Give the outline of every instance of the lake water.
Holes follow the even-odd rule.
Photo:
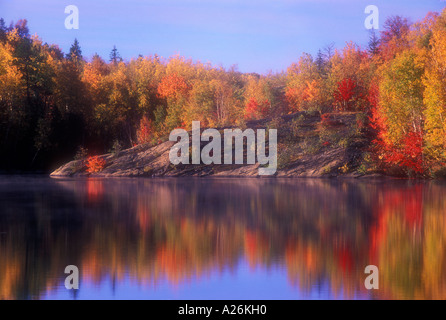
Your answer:
[[[423,182],[396,180],[376,181],[305,179],[237,179],[185,178],[155,179],[131,178],[109,179],[52,179],[41,176],[0,176],[0,299],[365,299],[446,298],[446,184],[442,182]],[[77,265],[80,273],[80,290],[67,290],[64,285],[66,265]],[[376,265],[379,269],[379,290],[367,290],[364,285],[366,265]]]

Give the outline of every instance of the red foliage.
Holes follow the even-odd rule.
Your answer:
[[[350,274],[354,266],[354,261],[352,253],[350,249],[351,248],[346,247],[345,248],[341,248],[337,250],[335,255],[338,261],[340,267],[344,275],[345,274]]]
[[[391,165],[396,165],[404,169],[408,169],[413,171],[417,173],[424,173],[423,148],[423,139],[420,133],[411,132],[396,146],[390,145],[385,143],[381,141],[378,142],[384,151],[384,163]]]
[[[347,110],[349,106],[349,102],[351,101],[355,94],[355,90],[357,86],[355,82],[355,81],[350,78],[347,78],[337,83],[338,88],[337,89],[334,93],[334,97],[337,103],[337,105],[340,105],[340,110],[343,111]]]
[[[356,123],[358,130],[361,130],[365,128],[366,126],[366,124],[365,119],[359,118],[357,118],[356,121]]]
[[[185,121],[182,121],[180,125],[175,128],[176,129],[182,129],[186,130],[187,125]]]
[[[257,100],[256,98],[250,98],[245,108],[244,116],[246,120],[249,120],[261,118],[266,116],[267,112],[267,106],[269,105],[269,101],[267,100],[260,104]]]
[[[248,102],[245,108],[245,119],[253,119],[257,113],[259,105],[258,104],[256,99],[255,98],[251,98]]]
[[[143,117],[140,121],[140,125],[138,130],[137,131],[137,138],[138,144],[142,144],[147,143],[152,141],[153,137],[154,130],[154,126],[152,120],[148,119],[147,116],[143,116]]]
[[[379,89],[378,84],[374,82],[370,87],[369,90],[367,97],[368,101],[370,104],[372,108],[377,108],[379,100]]]
[[[369,258],[374,265],[378,260],[378,255],[381,247],[385,245],[388,240],[389,221],[392,216],[399,215],[403,218],[410,230],[421,230],[423,222],[423,198],[424,186],[421,184],[418,185],[405,187],[404,193],[397,189],[390,187],[385,187],[380,192],[380,200],[374,204],[372,211],[375,217],[370,229],[370,244]]]
[[[322,114],[321,117],[321,123],[323,126],[327,126],[331,123],[330,122],[329,114],[325,113],[326,114]]]
[[[87,172],[90,173],[94,173],[102,171],[106,164],[106,161],[98,156],[91,156],[86,159]]]

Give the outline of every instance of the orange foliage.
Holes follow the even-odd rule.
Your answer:
[[[90,173],[96,173],[102,171],[106,164],[106,161],[98,156],[91,156],[86,159],[87,172]]]
[[[306,83],[306,87],[304,91],[303,99],[308,102],[310,102],[316,100],[319,93],[320,88],[319,87],[319,83],[315,80],[310,81],[312,82],[307,81]]]
[[[170,246],[164,245],[157,250],[156,254],[156,258],[157,264],[170,281],[174,284],[178,284],[181,280],[185,278],[185,274],[187,273],[187,265],[188,258],[186,253],[180,250],[176,250]]]
[[[189,87],[184,78],[173,73],[164,77],[161,81],[158,87],[158,93],[160,97],[165,98],[173,98],[178,99],[181,95],[185,95],[189,90]]]
[[[290,106],[293,111],[299,111],[299,104],[300,98],[303,94],[303,89],[299,87],[300,88],[296,88],[292,87],[294,88],[287,88],[286,92],[285,93],[286,100]]]
[[[268,242],[260,233],[253,232],[246,230],[244,234],[244,245],[246,258],[251,268],[254,268],[259,261],[261,261],[264,255],[264,252],[266,252],[268,247]]]
[[[304,54],[283,73],[263,75],[243,73],[176,57],[166,60],[155,57],[140,57],[127,63],[106,62],[96,54],[89,63],[83,59],[77,40],[66,57],[57,47],[45,46],[38,38],[27,35],[26,21],[21,21],[13,29],[0,29],[0,88],[1,116],[5,123],[0,129],[0,148],[10,154],[30,154],[32,149],[40,157],[61,152],[57,147],[63,139],[73,139],[65,143],[74,147],[81,137],[88,137],[93,141],[85,141],[86,145],[107,146],[114,140],[125,141],[125,146],[135,145],[134,137],[136,133],[138,144],[157,141],[172,129],[179,127],[189,129],[192,121],[198,120],[208,127],[233,123],[242,116],[247,120],[266,118],[295,111],[315,111],[325,114],[332,106],[337,111],[363,111],[371,114],[371,125],[376,134],[372,158],[386,168],[398,166],[418,174],[424,173],[424,167],[430,167],[429,173],[434,176],[443,169],[446,161],[446,54],[445,10],[441,14],[429,13],[424,20],[412,24],[405,18],[394,16],[384,22],[380,40],[374,39],[374,54],[369,54],[351,41],[337,50],[330,46],[315,59],[309,54]],[[104,165],[100,159],[90,159],[89,172],[101,171]],[[89,124],[73,136],[64,130],[65,121],[73,129],[80,123]],[[31,111],[25,102],[30,100],[30,92],[42,108]],[[366,124],[358,117],[357,128],[363,129]],[[34,163],[42,163],[50,159],[41,158]],[[365,135],[373,130],[357,130]],[[15,135],[24,140],[7,139]],[[9,166],[14,160],[0,163]],[[24,44],[33,50],[22,50]],[[63,121],[58,119],[58,113],[63,115]],[[24,148],[15,153],[16,146]],[[15,57],[19,51],[24,57]],[[28,78],[30,69],[34,73]]]
[[[267,100],[260,104],[257,100],[256,98],[250,98],[245,108],[244,116],[246,120],[250,120],[257,119],[265,117],[265,116],[267,112],[267,106],[270,102]]]

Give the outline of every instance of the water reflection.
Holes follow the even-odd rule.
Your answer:
[[[233,299],[362,298],[446,298],[446,204],[444,183],[395,181],[391,182],[276,179],[103,179],[55,180],[39,177],[1,177],[0,185],[0,299],[68,298],[128,298],[175,299],[212,298]],[[78,265],[81,273],[81,289],[74,294],[64,288],[64,267],[70,264]],[[364,267],[371,263],[380,268],[380,289],[372,292],[364,289]]]

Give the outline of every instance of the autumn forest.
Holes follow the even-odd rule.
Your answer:
[[[164,141],[172,129],[180,127],[190,130],[192,121],[201,121],[202,127],[245,126],[247,121],[258,119],[275,119],[280,116],[303,112],[319,116],[322,124],[329,114],[356,113],[369,142],[364,153],[368,171],[416,177],[438,177],[446,175],[446,10],[441,13],[428,13],[423,20],[413,23],[400,16],[388,17],[380,31],[370,32],[368,44],[365,48],[348,41],[342,49],[330,44],[313,56],[304,52],[285,72],[268,74],[240,73],[235,66],[228,69],[178,56],[163,58],[157,55],[135,57],[128,61],[121,58],[117,48],[113,47],[109,57],[83,57],[80,42],[75,39],[68,53],[64,53],[58,46],[45,43],[37,36],[30,34],[26,19],[8,25],[0,19],[0,170],[48,170],[81,154],[96,155],[145,143],[156,144]],[[331,147],[324,141],[319,141],[324,147]]]

